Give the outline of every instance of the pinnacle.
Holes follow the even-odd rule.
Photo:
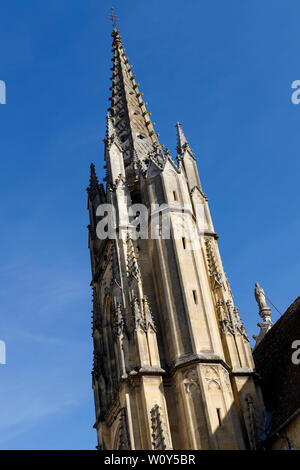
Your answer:
[[[180,122],[178,122],[176,123],[177,133],[177,140],[178,148],[182,149],[184,145],[188,143],[184,133],[182,129],[182,126]]]
[[[88,190],[91,190],[98,189],[99,185],[98,179],[96,174],[95,167],[94,163],[91,163],[90,168],[90,181],[89,185]]]
[[[192,154],[193,154],[192,150],[185,135],[180,122],[178,122],[176,123],[177,133],[177,147],[178,155],[183,155],[183,154],[187,147],[188,148],[189,148]]]

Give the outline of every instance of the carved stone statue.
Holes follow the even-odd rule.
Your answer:
[[[271,318],[271,309],[267,304],[265,298],[265,294],[263,288],[256,282],[255,287],[254,295],[255,293],[255,298],[259,306],[259,314],[262,318],[264,322],[256,324],[260,327],[260,331],[258,336],[254,335],[252,336],[256,341],[255,348],[263,338],[273,325]]]
[[[256,283],[255,286],[255,298],[259,306],[260,310],[261,311],[265,309],[269,309],[268,305],[266,304],[265,295],[263,288],[258,284],[260,283]]]

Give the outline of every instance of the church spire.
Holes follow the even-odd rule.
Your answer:
[[[178,146],[178,166],[173,162],[167,148],[164,153],[155,133],[130,65],[112,11],[113,29],[113,54],[111,107],[107,116],[105,143],[106,190],[99,184],[92,165],[90,189],[88,193],[88,208],[90,216],[89,243],[93,287],[95,291],[96,308],[93,314],[94,327],[93,336],[95,359],[93,378],[98,444],[101,449],[159,450],[177,448],[200,449],[234,449],[255,448],[255,432],[260,430],[260,396],[256,396],[251,350],[224,272],[207,200],[201,188],[196,161],[179,122],[177,126]],[[143,208],[151,210],[147,215]]]
[[[147,112],[145,103],[142,98],[142,94],[139,90],[139,85],[135,80],[135,75],[132,71],[132,67],[128,62],[128,58],[125,54],[125,50],[122,41],[121,37],[114,23],[114,28],[112,33],[113,41],[112,47],[113,55],[112,61],[113,65],[112,70],[111,105],[109,109],[116,133],[123,150],[125,163],[130,163],[135,153],[141,161],[148,158],[148,153],[153,151],[153,144],[159,145],[158,139],[153,127],[153,124],[150,119],[150,113]]]

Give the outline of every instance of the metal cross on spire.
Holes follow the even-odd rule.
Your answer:
[[[111,9],[111,13],[107,18],[112,21],[113,25],[113,27],[114,31],[116,28],[116,24],[118,20],[119,22],[119,18],[115,15],[113,6]]]

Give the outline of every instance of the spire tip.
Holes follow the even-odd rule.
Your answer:
[[[113,32],[117,32],[117,23],[119,20],[119,19],[115,14],[114,9],[115,8],[111,7],[111,12],[109,16],[107,18],[112,21],[113,27]]]

